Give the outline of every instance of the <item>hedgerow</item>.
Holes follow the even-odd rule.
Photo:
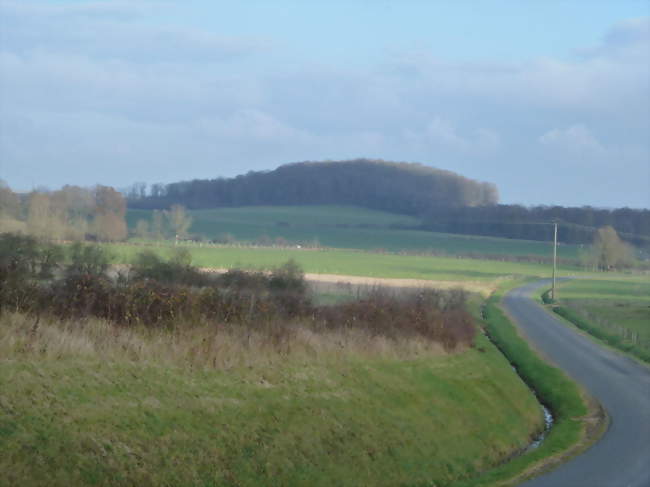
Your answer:
[[[77,244],[68,247],[67,260],[56,267],[47,255],[53,254],[52,247],[29,238],[0,235],[0,308],[39,315],[44,314],[66,319],[101,318],[120,326],[177,327],[207,320],[217,326],[233,324],[259,328],[271,326],[279,338],[291,333],[292,322],[308,323],[315,328],[330,329],[356,328],[394,340],[404,336],[419,337],[439,343],[447,350],[472,344],[475,332],[472,316],[465,310],[465,295],[461,290],[444,291],[428,290],[399,296],[378,290],[357,301],[329,306],[316,306],[303,272],[295,262],[290,261],[268,273],[231,270],[222,275],[208,276],[192,266],[189,254],[176,251],[168,261],[146,251],[137,256],[130,271],[116,276],[108,275],[110,258],[101,247]]]

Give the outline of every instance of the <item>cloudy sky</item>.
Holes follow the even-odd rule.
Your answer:
[[[252,170],[271,169],[286,162],[364,157],[419,162],[497,184],[504,203],[650,207],[650,2],[646,0],[503,0],[383,0],[274,1],[164,0],[60,1],[0,0],[0,177],[20,191],[39,186],[107,184],[122,188],[136,181],[162,182],[235,175]]]

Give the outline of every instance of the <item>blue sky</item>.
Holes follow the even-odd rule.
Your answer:
[[[0,177],[17,189],[67,184],[126,186],[135,181],[162,182],[234,175],[296,161],[367,157],[419,162],[498,184],[503,203],[649,207],[650,165],[650,3],[646,1],[575,0],[571,1],[262,1],[228,2],[193,0],[36,1],[0,0]]]

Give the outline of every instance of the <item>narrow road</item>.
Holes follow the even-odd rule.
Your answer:
[[[524,483],[521,487],[650,487],[650,369],[622,355],[601,346],[562,323],[546,311],[528,296],[533,290],[550,284],[545,280],[518,288],[508,293],[502,301],[505,308],[515,320],[529,341],[544,356],[578,382],[594,397],[599,400],[610,416],[610,427],[601,440],[584,453],[546,474]]]

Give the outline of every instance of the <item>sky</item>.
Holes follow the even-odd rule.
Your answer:
[[[502,203],[650,208],[650,1],[646,0],[437,0],[260,1],[176,0],[56,1],[0,0],[0,178],[16,189],[102,184],[122,188],[138,181],[150,183],[233,176],[251,171],[268,170],[289,162],[367,158],[421,163],[498,185]]]

